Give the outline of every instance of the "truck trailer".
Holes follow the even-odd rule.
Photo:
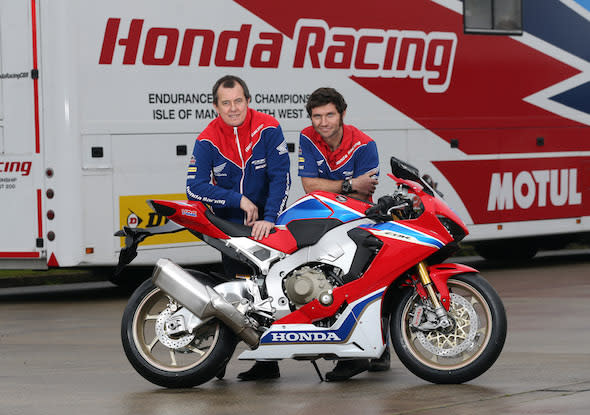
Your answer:
[[[250,107],[278,118],[290,148],[292,183],[289,204],[304,195],[297,171],[299,132],[311,123],[304,108],[310,92],[325,85],[339,89],[349,104],[344,122],[354,125],[376,140],[381,162],[381,178],[375,197],[392,191],[387,175],[389,156],[405,159],[426,174],[470,228],[469,238],[485,257],[531,257],[539,248],[562,245],[590,233],[590,38],[590,8],[588,0],[378,0],[356,1],[182,0],[168,1],[0,0],[0,264],[0,268],[27,268],[113,266],[124,243],[112,234],[121,227],[154,227],[165,220],[149,209],[145,199],[185,199],[186,171],[196,136],[216,117],[211,87],[220,76],[233,73],[245,79],[252,95]],[[134,264],[150,265],[163,255],[183,264],[216,262],[218,254],[187,231],[145,239]]]

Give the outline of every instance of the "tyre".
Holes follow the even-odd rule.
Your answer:
[[[430,382],[441,384],[457,384],[469,381],[484,373],[497,359],[503,347],[506,338],[507,324],[504,307],[498,295],[490,284],[477,274],[462,274],[448,279],[451,301],[449,312],[453,325],[448,329],[426,330],[423,326],[420,330],[414,326],[419,318],[419,306],[426,308],[420,296],[413,290],[407,290],[396,306],[390,322],[392,344],[401,362],[415,375]],[[425,311],[420,322],[424,322]]]
[[[218,319],[213,319],[198,328],[194,332],[171,337],[166,333],[164,323],[173,312],[176,303],[148,279],[132,295],[125,309],[122,320],[121,335],[125,353],[129,361],[139,374],[149,381],[157,385],[169,388],[182,388],[195,386],[206,382],[222,371],[234,352],[237,342],[236,335]]]

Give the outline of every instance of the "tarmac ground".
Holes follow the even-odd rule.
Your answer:
[[[343,383],[321,383],[310,362],[281,361],[281,378],[272,381],[243,382],[236,379],[236,374],[251,367],[252,362],[236,360],[245,345],[241,344],[231,360],[225,377],[191,389],[169,390],[155,386],[138,375],[127,361],[120,342],[120,321],[129,293],[105,281],[8,288],[0,288],[0,415],[139,414],[153,415],[282,413],[287,414],[343,413],[350,414],[482,414],[587,414],[590,404],[590,253],[586,252],[542,256],[524,264],[489,264],[477,259],[463,261],[481,270],[482,275],[496,288],[502,298],[508,314],[508,335],[504,349],[496,363],[483,375],[464,385],[437,385],[428,383],[411,374],[392,354],[392,368],[386,372],[361,374]],[[318,362],[322,372],[330,371],[334,363],[322,360]]]

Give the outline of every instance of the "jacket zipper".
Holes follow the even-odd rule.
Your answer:
[[[244,177],[245,173],[245,168],[243,156],[241,150],[241,148],[238,135],[238,129],[237,127],[233,127],[234,129],[234,133],[239,156],[242,163],[242,173],[240,183],[240,192],[243,196],[244,193],[243,188]]]

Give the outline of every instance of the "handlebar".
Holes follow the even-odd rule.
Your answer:
[[[404,196],[402,192],[391,195],[386,195],[379,198],[376,204],[365,211],[366,216],[372,219],[388,221],[392,219],[392,215],[395,214],[403,218],[408,218],[412,216],[413,210],[413,205],[412,200]]]

